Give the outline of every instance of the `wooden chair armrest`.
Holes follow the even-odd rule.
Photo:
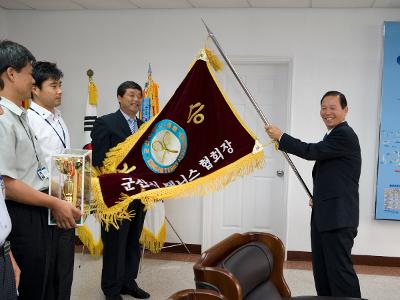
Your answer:
[[[209,289],[216,289],[222,294],[230,300],[242,300],[243,296],[242,294],[242,290],[238,281],[231,273],[221,268],[217,267],[202,267],[194,269],[196,288],[206,288],[207,285]]]

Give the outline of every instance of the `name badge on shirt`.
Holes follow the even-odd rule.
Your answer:
[[[46,167],[40,167],[42,168],[38,168],[37,173],[39,177],[42,181],[49,179],[49,173]]]

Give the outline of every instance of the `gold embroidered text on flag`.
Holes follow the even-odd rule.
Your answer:
[[[139,199],[148,206],[159,200],[191,195],[202,195],[221,188],[228,184],[238,176],[246,175],[263,166],[264,156],[262,147],[254,135],[241,120],[222,91],[209,64],[205,51],[202,51],[185,78],[163,110],[151,120],[140,127],[139,131],[112,149],[107,155],[97,177],[93,179],[93,188],[97,202],[97,214],[107,227],[111,224],[118,228],[118,220],[131,217],[130,212],[127,211],[129,203],[135,199]]]

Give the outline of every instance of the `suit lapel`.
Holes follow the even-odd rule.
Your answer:
[[[115,114],[116,114],[120,128],[125,135],[128,136],[132,134],[128,123],[124,116],[119,109]],[[139,129],[140,127],[144,122],[137,118],[137,123]]]
[[[115,114],[116,114],[118,121],[118,125],[125,136],[128,136],[132,134],[129,126],[127,121],[119,109]]]
[[[139,129],[140,127],[144,122],[141,120],[137,118],[137,123]]]
[[[329,135],[325,136],[323,140],[325,140],[328,136],[333,135],[336,129],[341,127],[348,126],[348,123],[345,121],[339,124],[335,127],[332,130]],[[316,173],[318,170],[320,162],[318,161],[316,161],[313,167],[312,172],[312,177],[315,178]]]

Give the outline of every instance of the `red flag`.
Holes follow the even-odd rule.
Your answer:
[[[97,213],[107,226],[111,223],[118,228],[117,219],[131,217],[127,210],[128,204],[135,199],[139,199],[147,206],[158,200],[190,195],[202,195],[223,187],[239,176],[245,175],[262,166],[264,161],[263,148],[254,135],[240,119],[217,82],[204,52],[194,64],[181,84],[165,107],[155,118],[141,126],[137,133],[129,137],[122,143],[110,150],[97,177],[92,181],[97,201]]]

